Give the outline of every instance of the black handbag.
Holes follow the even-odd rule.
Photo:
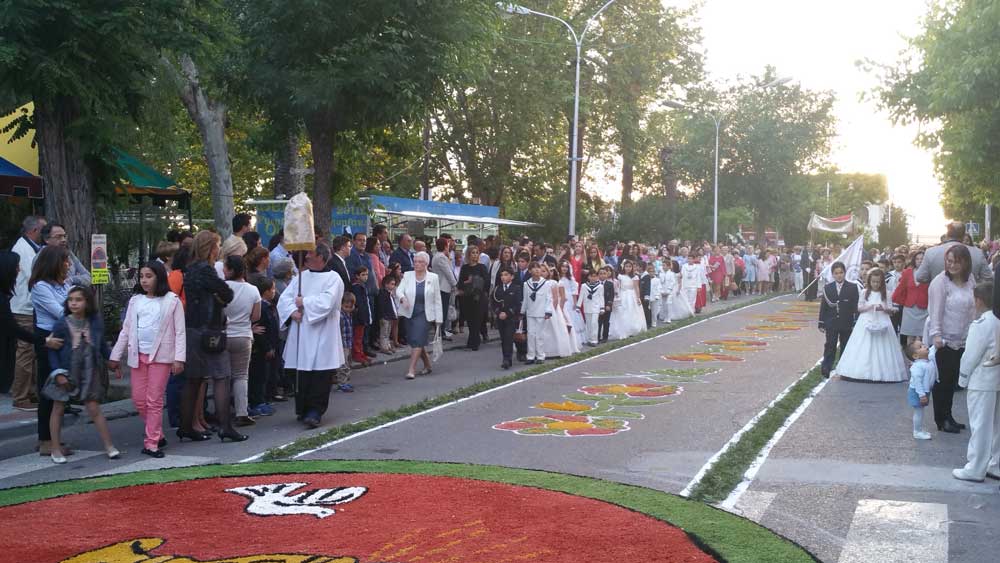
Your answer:
[[[226,350],[227,342],[227,338],[225,329],[226,325],[226,320],[223,313],[224,309],[217,297],[213,296],[211,300],[212,312],[208,326],[202,330],[201,339],[201,348],[204,353],[217,354]]]

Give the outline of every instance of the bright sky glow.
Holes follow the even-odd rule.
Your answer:
[[[867,58],[892,64],[906,44],[905,37],[919,33],[919,22],[928,9],[923,0],[842,0],[835,2],[820,0],[705,0],[699,18],[703,33],[707,67],[711,81],[719,83],[731,80],[740,75],[760,74],[766,65],[776,66],[778,76],[789,76],[806,88],[834,91],[838,100],[835,109],[839,129],[831,160],[843,172],[881,173],[887,175],[891,200],[909,213],[911,233],[937,238],[942,233],[945,219],[939,204],[940,186],[934,174],[931,154],[912,145],[917,127],[893,126],[886,115],[875,108],[873,103],[860,101],[860,95],[876,85],[875,78],[854,65],[858,61]],[[663,0],[670,5],[691,5],[690,0]],[[619,182],[610,194],[601,193],[606,197],[620,198]],[[961,219],[982,222],[982,217]]]

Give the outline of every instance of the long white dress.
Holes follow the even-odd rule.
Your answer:
[[[586,341],[586,328],[584,320],[579,308],[576,307],[577,297],[579,290],[576,281],[571,278],[564,277],[560,279],[559,284],[564,288],[566,300],[563,309],[564,315],[573,329],[573,334],[576,339],[578,344]]]
[[[687,262],[681,269],[680,278],[680,288],[681,294],[688,303],[690,309],[694,312],[697,298],[697,292],[703,284],[704,277],[702,267],[699,262]]]
[[[618,278],[619,284],[618,295],[615,300],[611,314],[609,328],[609,339],[616,340],[627,338],[640,333],[646,329],[645,314],[638,300],[638,278],[633,278],[620,274]]]
[[[673,298],[669,305],[669,309],[670,317],[672,321],[682,320],[694,316],[694,309],[682,291],[679,279],[673,286]],[[670,274],[679,278],[681,274]]]
[[[554,314],[548,320],[544,321],[543,340],[543,345],[546,357],[567,357],[580,351],[580,345],[575,332],[570,331],[563,307],[558,307],[560,283],[553,280],[547,280],[543,291],[546,289],[552,292]]]
[[[847,378],[877,382],[899,382],[907,380],[908,373],[899,341],[887,312],[874,310],[876,306],[883,304],[881,293],[872,291],[866,298],[862,289],[863,302],[859,303],[859,316],[843,354],[835,370],[836,374]]]

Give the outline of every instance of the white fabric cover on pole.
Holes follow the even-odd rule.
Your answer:
[[[863,234],[853,241],[850,246],[841,253],[834,262],[842,262],[846,267],[846,275],[845,280],[857,283],[859,274],[860,267],[862,260],[864,238]],[[821,278],[827,283],[834,282],[832,272],[832,263],[821,272]]]
[[[836,220],[822,217],[812,212],[807,229],[810,231],[815,231],[839,234],[851,234],[854,229],[854,217],[847,220]]]

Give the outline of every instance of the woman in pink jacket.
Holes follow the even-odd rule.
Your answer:
[[[158,262],[152,261],[141,267],[136,294],[129,302],[121,332],[111,354],[111,366],[121,377],[120,364],[126,345],[128,349],[127,363],[131,369],[131,396],[138,412],[145,424],[145,430],[143,454],[156,458],[165,457],[162,448],[167,444],[161,428],[164,392],[171,373],[183,373],[186,356],[186,338],[184,310],[180,301],[169,289],[165,268]]]

